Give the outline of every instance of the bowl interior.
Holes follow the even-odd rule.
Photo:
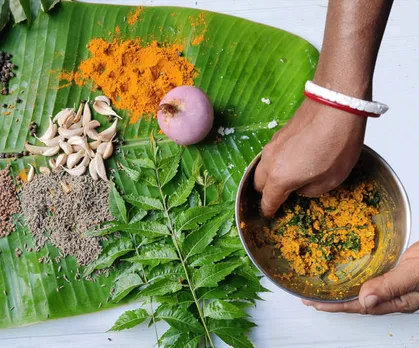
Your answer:
[[[255,159],[247,169],[242,179],[237,196],[237,224],[243,244],[248,254],[256,266],[273,282],[281,288],[299,297],[318,301],[335,302],[349,301],[357,297],[362,284],[369,279],[382,274],[394,267],[407,245],[410,231],[410,207],[405,191],[399,180],[387,163],[377,154],[365,146],[353,173],[360,173],[375,184],[380,194],[379,214],[373,218],[377,228],[375,242],[375,247],[371,255],[367,255],[361,259],[339,266],[336,273],[340,281],[335,282],[328,280],[327,274],[321,277],[312,277],[300,276],[293,272],[287,261],[281,258],[279,251],[270,244],[264,242],[262,230],[264,226],[268,226],[269,221],[261,216],[259,207],[260,195],[253,189],[253,180],[254,170],[260,158]],[[245,223],[245,228],[240,228],[241,222]]]

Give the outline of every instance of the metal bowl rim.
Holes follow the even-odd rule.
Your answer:
[[[239,199],[249,175],[255,166],[260,160],[262,152],[260,152],[251,162],[246,168],[239,184],[236,196],[235,209],[235,219],[241,242],[248,256],[252,262],[265,277],[273,284],[284,291],[299,298],[311,301],[327,303],[340,303],[349,302],[357,299],[359,296],[355,296],[343,299],[320,299],[299,294],[283,286],[273,279],[255,259],[249,249],[240,226],[240,201]],[[402,255],[408,247],[411,235],[411,226],[412,222],[411,217],[411,205],[405,188],[400,179],[393,169],[385,159],[371,148],[364,144],[362,149],[374,157],[378,159],[389,172],[394,179],[401,195],[406,209],[406,226],[405,241],[400,253],[395,264],[397,265]]]

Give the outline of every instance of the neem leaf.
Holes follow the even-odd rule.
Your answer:
[[[157,296],[153,297],[156,301],[160,303],[164,303],[172,306],[183,307],[181,308],[187,309],[190,305],[194,303],[194,299],[189,289],[185,291],[180,291],[174,294],[170,294],[163,296]]]
[[[165,347],[172,347],[172,346],[182,334],[182,332],[181,332],[176,329],[172,327],[171,327],[160,337],[159,344],[164,346]]]
[[[188,201],[189,207],[197,207],[202,206],[202,201],[199,193],[197,190],[193,190],[191,195],[190,196]]]
[[[164,210],[164,208],[160,200],[155,198],[148,197],[135,194],[129,194],[124,196],[124,199],[131,204],[145,210]]]
[[[210,318],[207,325],[208,329],[211,333],[220,334],[227,334],[233,332],[242,334],[248,332],[252,328],[257,325],[252,322],[243,318],[231,320],[224,320],[212,319]]]
[[[162,187],[164,186],[173,179],[177,172],[180,163],[181,155],[183,151],[179,151],[176,155],[172,156],[167,159],[162,159],[159,165],[159,171],[160,183]]]
[[[190,208],[178,215],[175,222],[177,230],[179,231],[198,228],[197,227],[201,224],[227,209],[231,209],[233,203],[224,203],[219,205],[196,207]]]
[[[133,262],[137,262],[143,264],[153,264],[157,262],[162,264],[167,263],[174,260],[178,260],[178,256],[175,250],[168,246],[160,246],[152,249],[147,250],[143,251],[138,255],[131,258],[125,259],[125,261]]]
[[[141,158],[137,159],[131,159],[130,162],[142,168],[155,169],[155,166],[152,160],[148,158]]]
[[[124,171],[127,175],[132,181],[137,182],[140,178],[142,173],[134,169],[130,168],[126,166],[121,163],[119,163],[123,169]]]
[[[140,324],[150,317],[146,310],[141,308],[135,310],[127,311],[124,313],[119,317],[114,325],[109,331],[119,331],[127,329],[132,328]]]
[[[169,293],[173,293],[178,291],[182,289],[182,284],[181,284],[175,279],[176,280],[172,279],[168,278],[170,279],[162,279],[154,283],[148,285],[144,288],[138,293],[138,297],[160,296],[165,295]]]
[[[224,284],[217,287],[207,288],[202,288],[198,289],[197,293],[200,300],[205,300],[205,299],[209,300],[214,299],[224,299],[228,298],[230,294],[236,291],[237,289],[235,286],[228,283]]]
[[[147,211],[140,209],[135,209],[136,211],[134,215],[135,216],[132,216],[130,220],[130,224],[133,223],[139,222],[140,221],[147,215]]]
[[[234,348],[253,348],[253,344],[251,342],[246,336],[242,334],[238,334],[234,331],[230,331],[230,332],[221,333],[217,333],[217,337],[218,335],[224,342],[228,344]]]
[[[248,316],[248,314],[233,304],[222,300],[215,300],[208,303],[204,308],[204,316],[209,317],[215,319],[224,319],[224,320],[241,318]]]
[[[8,22],[10,18],[10,11],[9,4],[9,0],[0,0],[0,31],[2,31]]]
[[[257,269],[248,264],[243,264],[243,265],[235,270],[235,274],[236,274],[248,279],[249,280],[253,283],[255,284],[259,284],[259,279],[257,275],[259,272]]]
[[[196,255],[189,259],[190,265],[194,267],[217,262],[222,260],[229,255],[238,249],[227,248],[214,246],[209,246],[205,248],[204,252],[200,253],[201,254]]]
[[[27,19],[29,14],[29,19],[30,17],[30,1],[28,0],[9,0],[10,2],[10,10],[12,14],[15,23],[19,23]]]
[[[169,264],[162,264],[156,267],[155,267],[147,273],[147,278],[149,282],[157,280],[157,279],[166,278],[178,279],[180,277],[185,278],[185,276],[183,268],[181,264],[179,263],[171,263]]]
[[[125,223],[128,223],[127,212],[125,204],[125,202],[118,191],[114,183],[115,182],[111,182],[111,186],[110,190],[109,199],[110,210],[114,218]]]
[[[140,222],[125,224],[117,222],[110,222],[108,227],[97,231],[93,231],[85,234],[91,236],[102,236],[110,234],[116,232],[122,232],[139,235],[144,237],[151,238],[166,236],[170,235],[170,232],[166,226],[162,224],[152,221],[140,221]]]
[[[170,209],[181,205],[186,202],[192,191],[195,185],[195,178],[191,177],[187,180],[184,180],[179,186],[170,196],[168,202],[168,208]]]
[[[204,329],[199,321],[195,317],[194,315],[187,310],[182,308],[172,307],[166,305],[162,305],[156,310],[155,314],[156,318],[163,320],[176,329],[182,332],[187,332],[203,333]]]
[[[92,273],[95,270],[99,269],[103,269],[111,266],[116,259],[135,249],[134,248],[131,240],[126,238],[118,238],[106,248],[102,252],[99,258],[88,265],[85,269],[83,273],[83,277],[85,277]]]
[[[198,254],[204,251],[209,244],[211,243],[214,237],[221,226],[232,214],[232,210],[227,210],[227,211],[210,221],[203,225],[198,229],[188,234],[183,243],[182,248],[184,254],[186,259],[191,256]]]
[[[143,280],[141,279],[139,275],[135,273],[131,273],[120,277],[119,278],[115,283],[115,290],[112,296],[112,301],[117,302],[121,301],[124,298],[134,289],[143,284],[144,284]]]
[[[41,0],[41,7],[43,12],[48,12],[57,5],[60,1],[61,0]]]
[[[182,333],[172,345],[169,346],[172,348],[196,348],[198,345],[200,341],[203,336],[190,333]]]
[[[192,276],[192,282],[195,289],[202,287],[216,287],[219,281],[223,280],[226,276],[232,273],[240,264],[239,262],[220,262],[222,263],[215,264],[205,265],[200,268],[195,270]]]

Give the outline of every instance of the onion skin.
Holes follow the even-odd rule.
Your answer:
[[[181,86],[173,89],[167,93],[160,103],[159,109],[157,113],[157,117],[159,125],[164,134],[179,145],[190,145],[198,143],[204,139],[208,134],[213,126],[214,114],[213,107],[208,97],[203,91],[196,87],[190,86]]]

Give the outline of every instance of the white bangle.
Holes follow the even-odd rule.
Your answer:
[[[310,98],[328,105],[351,112],[348,108],[353,111],[357,110],[358,112],[353,113],[364,116],[370,116],[377,117],[385,113],[390,108],[385,104],[374,101],[368,101],[348,96],[338,92],[333,91],[315,84],[311,81],[307,81],[305,85],[305,95]]]

